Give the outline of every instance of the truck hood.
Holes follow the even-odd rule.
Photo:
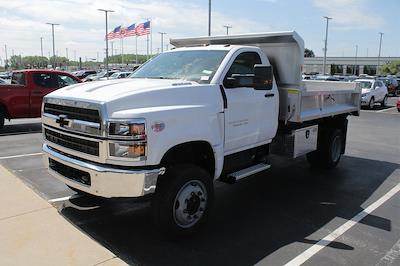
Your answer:
[[[148,79],[137,78],[133,79],[121,79],[105,81],[99,81],[86,83],[82,83],[66,87],[55,91],[47,95],[46,98],[58,98],[77,101],[98,103],[106,106],[109,117],[113,117],[135,113],[137,114],[150,112],[154,109],[166,109],[189,108],[189,106],[196,106],[196,108],[203,106],[210,106],[213,112],[219,112],[222,107],[222,103],[217,105],[219,89],[217,85],[203,84],[181,80],[157,79]]]

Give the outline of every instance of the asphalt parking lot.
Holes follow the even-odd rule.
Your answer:
[[[304,157],[290,161],[275,157],[271,158],[272,166],[271,170],[244,180],[234,185],[216,183],[216,201],[210,221],[200,233],[187,240],[169,240],[159,235],[151,221],[151,212],[147,203],[127,201],[105,201],[88,197],[74,197],[75,193],[60,182],[49,176],[41,161],[41,130],[40,119],[17,120],[7,123],[0,135],[0,163],[11,171],[42,197],[50,201],[64,218],[129,264],[152,265],[251,265],[283,265],[297,259],[309,265],[400,265],[400,192],[387,197],[388,193],[400,184],[400,114],[394,106],[394,97],[386,108],[377,107],[373,110],[363,110],[360,117],[350,117],[347,150],[338,167],[331,171],[319,171],[310,169]],[[326,241],[333,231],[336,235],[332,241]],[[354,222],[351,227],[344,226],[349,222]]]

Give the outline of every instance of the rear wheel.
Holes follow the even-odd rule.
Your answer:
[[[156,223],[162,231],[171,236],[182,235],[192,233],[200,227],[206,219],[213,201],[213,182],[208,172],[201,168],[193,165],[178,165],[167,169],[167,175],[157,185],[157,189],[153,199],[154,218]]]
[[[375,103],[374,97],[371,97],[370,101],[369,102],[369,106],[368,104],[369,109],[374,109]]]
[[[333,130],[325,133],[326,134],[321,134],[321,139],[318,146],[317,150],[308,154],[307,155],[307,159],[311,166],[313,167],[329,169],[335,168],[339,162],[341,158],[344,143],[343,138],[343,134],[341,130],[337,129],[331,129]]]

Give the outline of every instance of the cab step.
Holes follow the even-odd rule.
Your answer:
[[[261,164],[254,165],[244,169],[242,169],[236,172],[228,174],[226,180],[229,183],[234,183],[239,180],[255,174],[261,172],[270,168],[272,166],[264,163],[259,163]]]

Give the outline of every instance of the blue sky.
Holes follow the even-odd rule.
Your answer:
[[[100,13],[96,8],[109,8],[117,11],[109,16],[109,28],[122,24],[127,26],[135,22],[141,22],[151,17],[153,25],[152,46],[154,54],[160,47],[160,36],[157,32],[167,32],[167,38],[207,35],[208,0],[149,0],[145,1],[115,0],[99,0],[95,1],[83,0],[35,0],[34,2],[26,0],[16,0],[10,1],[0,0],[0,55],[0,59],[5,57],[4,44],[8,47],[8,57],[13,53],[25,55],[40,55],[40,37],[44,38],[44,55],[48,56],[51,51],[51,35],[50,26],[46,22],[61,23],[56,29],[56,49],[61,56],[65,56],[67,47],[70,60],[73,56],[91,59],[102,59],[104,54],[104,14]],[[382,56],[400,56],[400,33],[399,29],[400,0],[305,0],[301,1],[291,0],[250,0],[244,1],[212,0],[212,35],[225,34],[224,24],[232,25],[229,33],[233,34],[268,31],[295,30],[303,37],[306,46],[314,51],[317,56],[323,54],[323,41],[325,37],[325,22],[323,16],[334,17],[330,22],[328,42],[328,56],[355,56],[355,45],[358,45],[358,56],[365,56],[377,56],[379,45],[379,32],[384,32],[382,51]],[[131,53],[135,51],[135,38],[127,38],[124,42],[124,53]],[[146,53],[145,36],[138,40],[138,53]],[[120,39],[112,44],[118,54],[121,47]]]

